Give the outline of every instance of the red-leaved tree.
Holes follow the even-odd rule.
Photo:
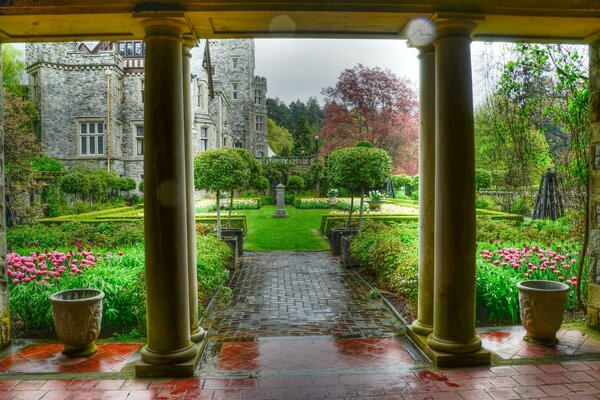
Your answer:
[[[360,141],[369,141],[376,147],[384,149],[392,156],[395,173],[417,174],[418,165],[418,104],[417,95],[407,79],[401,79],[391,72],[378,67],[370,68],[359,64],[351,69],[347,69],[342,72],[335,87],[324,88],[322,93],[325,97],[325,117],[322,121],[322,128],[319,136],[323,139],[322,153],[327,154],[336,149],[351,146]]]

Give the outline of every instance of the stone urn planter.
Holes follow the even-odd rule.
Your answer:
[[[85,357],[93,354],[98,350],[95,341],[100,333],[102,316],[102,301],[105,295],[102,291],[95,289],[73,289],[55,293],[49,296],[52,307],[55,330],[58,337],[64,344],[63,354],[69,357]]]
[[[243,248],[244,238],[243,229],[241,228],[232,228],[228,229],[221,229],[221,233],[222,237],[235,237],[237,241],[237,255],[242,257],[243,253]]]
[[[557,343],[556,333],[560,328],[565,310],[569,286],[560,282],[540,280],[527,280],[517,284],[519,291],[519,295],[520,315],[522,323],[527,333],[524,337],[524,341],[545,345],[552,346]]]
[[[357,229],[336,228],[332,228],[330,234],[330,249],[333,256],[341,256],[341,239],[343,235],[357,233]]]
[[[386,202],[383,200],[367,200],[367,202],[369,206],[369,210],[372,211],[381,211],[381,206]]]
[[[329,196],[328,198],[328,202],[329,206],[335,206],[337,203],[337,196]]]

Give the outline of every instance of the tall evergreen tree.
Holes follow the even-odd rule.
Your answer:
[[[315,150],[313,133],[309,126],[307,121],[305,117],[300,117],[299,122],[298,120],[297,128],[294,132],[293,137],[294,142],[293,149],[293,154],[297,156],[314,154]]]

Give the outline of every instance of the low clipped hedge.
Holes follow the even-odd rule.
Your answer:
[[[363,220],[370,220],[379,221],[389,225],[391,223],[402,223],[418,221],[418,216],[414,215],[398,214],[380,214],[376,215],[368,214],[363,216]],[[519,223],[524,221],[523,216],[487,210],[479,210],[478,208],[477,213],[478,220],[486,220],[491,221],[495,220],[502,221],[510,221],[514,223]],[[341,214],[335,214],[331,215],[323,215],[321,218],[320,230],[322,234],[328,237],[332,228],[344,225],[348,217]],[[358,215],[353,215],[352,220],[352,224],[356,224],[359,217]]]
[[[363,216],[363,221],[374,221],[381,222],[387,225],[394,223],[405,223],[418,221],[418,216],[412,215],[406,215],[378,214],[376,215],[368,214]],[[336,227],[343,226],[347,220],[347,216],[343,214],[332,214],[328,215],[323,215],[321,218],[320,230],[322,234],[328,237],[332,228]],[[357,215],[353,215],[351,225],[357,225],[359,217],[357,212]]]

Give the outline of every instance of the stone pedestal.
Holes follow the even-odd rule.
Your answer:
[[[436,122],[435,177],[435,209],[434,262],[435,268],[434,287],[433,334],[428,337],[427,343],[432,350],[458,355],[478,352],[481,348],[481,341],[475,331],[475,259],[476,255],[475,216],[475,163],[473,109],[470,46],[470,33],[474,26],[473,22],[460,20],[445,20],[437,23],[437,37],[435,41]]]
[[[145,202],[144,207],[147,321],[147,344],[141,351],[142,362],[136,365],[136,375],[141,376],[185,376],[192,375],[198,352],[197,347],[191,342],[190,329],[187,211],[185,168],[182,60],[182,33],[187,27],[181,20],[156,18],[144,21],[146,49],[145,80],[145,129],[144,146]]]
[[[272,217],[280,218],[284,218],[288,217],[288,215],[285,209],[285,187],[283,184],[279,184],[276,188],[276,209],[275,213]]]

